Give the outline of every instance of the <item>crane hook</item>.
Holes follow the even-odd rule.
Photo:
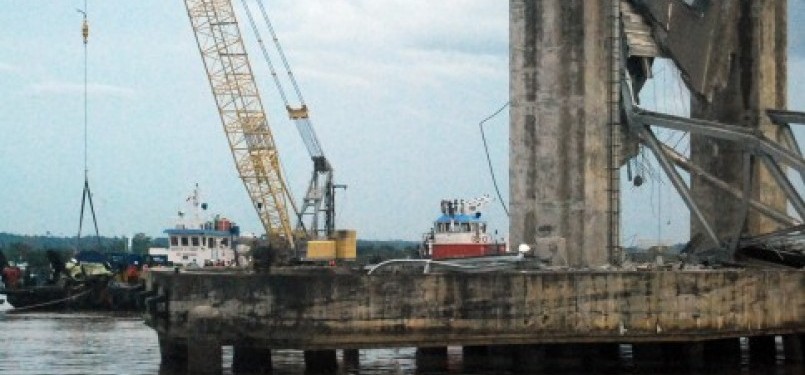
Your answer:
[[[82,32],[83,39],[83,43],[86,45],[88,43],[89,29],[86,12],[80,9],[76,9],[77,11],[83,15]]]

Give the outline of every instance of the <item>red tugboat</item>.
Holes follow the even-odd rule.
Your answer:
[[[488,195],[470,200],[441,200],[441,216],[436,219],[432,230],[424,235],[422,251],[422,257],[437,260],[503,255],[507,252],[506,243],[495,238],[486,232],[488,228],[486,221],[482,219],[481,209],[492,200]]]

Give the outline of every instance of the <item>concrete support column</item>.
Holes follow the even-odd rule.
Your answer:
[[[795,364],[800,364],[805,363],[805,341],[805,335],[798,335],[794,334],[792,335],[784,335],[783,340],[784,354],[786,363]]]
[[[621,365],[621,361],[620,344],[604,343],[599,344],[590,344],[591,348],[590,353],[591,357],[589,362],[591,370],[606,369],[618,369]]]
[[[220,327],[218,323],[221,315],[217,309],[211,306],[205,305],[197,306],[190,310],[188,314],[188,324],[191,328],[190,335],[187,339],[187,364],[188,373],[195,374],[220,374],[222,371],[222,344],[220,340]]]
[[[703,368],[706,364],[704,354],[704,344],[700,342],[693,342],[691,343],[685,343],[686,347],[685,352],[687,357],[685,362],[686,362],[688,368],[693,369],[699,369]]]
[[[218,374],[222,373],[222,345],[220,341],[210,337],[196,337],[188,341],[188,354],[187,369],[189,374]]]
[[[262,374],[266,374],[272,372],[272,365],[271,352],[269,348],[256,347],[248,343],[241,343],[233,346],[233,355],[232,368],[235,373]]]
[[[659,343],[633,343],[632,348],[633,362],[636,368],[651,369],[658,369],[664,367],[665,363],[663,348],[663,344]]]
[[[499,370],[503,372],[507,372],[515,367],[515,345],[496,345],[488,347],[488,362],[491,369]]]
[[[587,347],[583,344],[548,344],[544,346],[544,365],[545,369],[554,371],[573,370],[579,370],[586,367],[585,358],[588,358]]]
[[[356,368],[359,367],[360,361],[360,354],[358,349],[344,349],[342,355],[342,360],[345,366],[352,368]]]
[[[161,367],[168,369],[183,369],[187,367],[188,357],[188,349],[187,342],[184,340],[171,339],[160,336],[158,340],[159,344],[161,361]]]
[[[735,1],[736,17],[726,18],[715,32],[725,34],[722,38],[704,41],[691,56],[707,56],[724,60],[708,70],[726,72],[723,82],[710,93],[710,97],[691,95],[691,116],[756,129],[770,139],[778,141],[780,132],[765,114],[767,108],[785,108],[787,104],[787,0]],[[745,224],[749,234],[762,234],[778,229],[780,225],[751,209],[746,224],[742,221],[742,203],[710,184],[697,175],[691,175],[691,182],[694,199],[701,208],[705,217],[722,240],[733,236]],[[742,149],[739,144],[691,134],[691,161],[740,190],[742,185]],[[751,197],[785,212],[786,208],[786,197],[772,176],[759,160],[755,159],[752,172],[753,183]],[[697,17],[695,23],[716,22],[722,13],[714,9],[702,19]],[[704,232],[697,220],[691,216],[691,236]],[[679,38],[692,40],[687,33],[680,33]],[[692,64],[685,69],[695,69]]]
[[[776,347],[775,336],[757,336],[748,338],[749,352],[749,360],[752,365],[763,365],[774,364],[776,361],[776,356],[777,352]]]
[[[513,244],[526,243],[535,245],[538,252],[552,252],[555,260],[575,267],[604,265],[608,263],[608,158],[609,112],[608,97],[611,56],[611,22],[612,2],[575,0],[510,0],[510,201],[511,213],[510,238]]]
[[[514,371],[522,373],[529,373],[540,372],[544,369],[545,351],[544,345],[519,345],[514,348]]]
[[[306,350],[304,353],[304,359],[307,373],[334,373],[338,368],[336,352],[335,350]]]
[[[447,368],[447,347],[421,347],[416,350],[415,358],[416,366],[418,371],[432,372],[445,371]]]
[[[700,368],[703,364],[703,359],[704,347],[701,343],[685,342],[665,342],[663,343],[641,343],[633,344],[633,357],[635,366],[650,369],[693,369]]]
[[[729,339],[712,340],[703,342],[703,357],[706,364],[710,366],[720,367],[729,366],[738,366],[741,362],[741,346],[740,339],[736,338]]]
[[[488,367],[489,346],[464,346],[462,349],[462,360],[464,368],[470,370],[476,370],[489,368]]]

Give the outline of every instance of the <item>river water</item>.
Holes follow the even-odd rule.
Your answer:
[[[144,374],[177,375],[173,370],[161,369],[156,333],[144,324],[138,315],[118,315],[95,313],[42,313],[8,314],[0,311],[0,375],[23,375],[71,374],[80,375],[109,374],[129,375]],[[477,370],[463,368],[461,349],[450,347],[448,353],[447,371],[430,372],[418,370],[415,361],[415,352],[413,348],[373,350],[361,350],[360,355],[360,364],[353,368],[340,368],[339,374],[371,375],[376,374],[503,374],[501,370]],[[272,357],[275,375],[304,374],[303,354],[298,350],[273,351]],[[723,374],[735,374],[756,375],[764,374],[785,375],[801,375],[805,372],[800,368],[778,364],[761,368],[746,366],[716,372]],[[223,374],[231,374],[231,348],[225,347],[223,351]],[[632,368],[626,368],[609,373],[633,374],[641,371]],[[561,372],[562,375],[588,374],[589,372]],[[713,370],[699,372],[705,374],[713,373]],[[654,373],[657,369],[643,372]]]

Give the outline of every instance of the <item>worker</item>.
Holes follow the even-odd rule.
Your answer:
[[[137,265],[137,262],[133,263],[135,264],[130,264],[127,269],[126,272],[126,278],[128,283],[133,284],[138,282],[139,278],[139,273]]]
[[[7,289],[16,289],[18,286],[21,274],[20,268],[15,266],[5,266],[0,271],[0,277],[2,281]]]
[[[65,271],[66,270],[65,265],[60,256],[56,251],[52,250],[46,250],[46,256],[49,261],[51,265],[52,271],[52,276],[50,282],[53,283],[57,282]]]

